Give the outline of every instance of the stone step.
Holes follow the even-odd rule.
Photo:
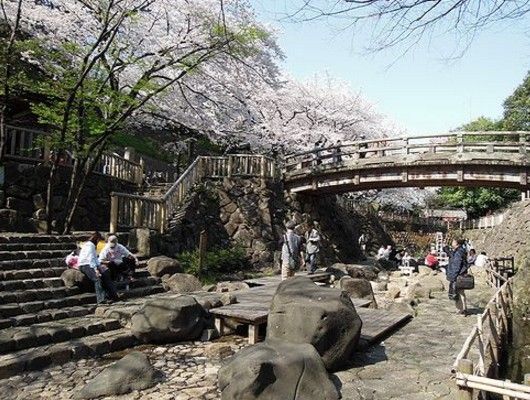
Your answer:
[[[96,308],[96,304],[92,305],[82,306],[67,307],[59,309],[49,309],[40,311],[40,312],[28,314],[23,314],[8,318],[0,319],[0,329],[2,329],[19,326],[26,326],[39,323],[64,319],[66,318],[79,317],[86,315],[93,314]]]
[[[43,301],[53,299],[58,299],[80,294],[81,290],[76,287],[68,288],[63,286],[63,287],[42,288],[36,289],[32,289],[9,291],[0,292],[0,305],[12,303],[27,303],[37,301]]]
[[[6,260],[0,261],[0,271],[16,270],[31,269],[39,268],[56,267],[66,267],[65,258],[68,252],[60,254],[60,257],[51,258],[43,259],[32,259],[10,260]]]
[[[136,340],[128,329],[117,329],[93,335],[87,336],[58,343],[22,350],[12,353],[0,356],[0,379],[4,379],[28,371],[41,370],[52,365],[61,364],[74,360],[83,358],[100,356],[107,353],[123,350],[136,345]]]
[[[42,251],[59,250],[71,251],[77,248],[77,242],[62,242],[60,243],[0,243],[0,251],[35,251],[40,250]]]
[[[0,281],[0,292],[4,291],[23,290],[31,289],[50,288],[55,288],[64,286],[63,280],[59,277],[53,277],[49,278],[24,279],[12,280]]]
[[[22,279],[0,281],[0,295],[2,295],[2,291],[29,290],[32,289],[57,288],[64,286],[63,280],[59,277],[52,277],[50,278]],[[148,271],[144,270],[136,272],[135,277],[137,280],[131,283],[130,287],[135,287],[146,286],[158,283],[158,279],[149,276]],[[121,282],[118,286],[124,286]]]
[[[51,259],[65,257],[70,253],[70,250],[60,249],[62,250],[40,250],[18,251],[0,251],[0,261],[9,261],[32,260],[36,260]]]
[[[61,320],[39,323],[29,326],[16,327],[5,329],[0,332],[0,354],[4,354],[34,347],[56,343],[118,329],[122,327],[117,319],[103,319],[90,314],[82,317],[67,318]]]
[[[65,268],[63,265],[58,267],[38,268],[29,269],[13,270],[8,270],[4,271],[0,270],[0,281],[20,280],[29,279],[60,277],[63,272],[64,272]]]
[[[4,319],[24,314],[30,314],[49,309],[60,309],[64,307],[71,307],[97,303],[95,293],[83,293],[61,298],[21,303],[12,303],[0,305],[0,319]],[[163,292],[164,290],[161,285],[151,285],[153,286],[148,286],[131,289],[129,291],[123,292],[123,299],[137,297],[141,297],[152,294]]]
[[[50,235],[32,234],[10,233],[0,233],[0,243],[4,244],[11,243],[18,243],[16,244],[25,243],[74,243],[78,241],[82,241],[87,240],[91,233],[87,232],[82,232],[71,235]]]

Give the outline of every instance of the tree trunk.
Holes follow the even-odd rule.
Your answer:
[[[82,162],[79,162],[78,168],[73,170],[71,184],[69,190],[66,207],[65,206],[66,216],[63,230],[63,234],[67,234],[71,231],[74,215],[87,179],[92,173],[106,146],[103,144],[92,159],[84,158]]]
[[[45,207],[47,225],[46,230],[47,234],[51,234],[52,232],[53,211],[52,206],[52,202],[54,190],[54,183],[56,175],[58,169],[59,155],[55,153],[55,158],[52,164],[49,175],[47,184],[46,199],[46,209]]]

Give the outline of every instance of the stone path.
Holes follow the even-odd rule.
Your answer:
[[[493,290],[478,281],[477,289],[468,292],[468,307],[474,314],[466,317],[456,314],[454,303],[447,298],[447,293],[439,292],[434,294],[434,299],[425,300],[417,306],[417,316],[400,330],[392,335],[379,345],[371,348],[366,352],[358,354],[353,368],[335,374],[340,381],[343,399],[381,400],[391,399],[396,400],[431,400],[454,399],[456,387],[450,372],[451,366],[476,320],[476,313],[481,313],[483,307],[492,296]]]
[[[476,316],[464,317],[456,314],[454,303],[448,300],[446,293],[438,292],[433,299],[423,300],[417,307],[417,317],[380,344],[356,355],[355,362],[351,369],[334,374],[333,379],[340,388],[343,399],[381,400],[385,399],[408,400],[455,399],[455,385],[450,373],[451,364],[476,320]],[[217,373],[222,361],[208,356],[209,343],[189,342],[175,345],[153,346],[143,346],[135,348],[146,353],[161,375],[159,383],[151,389],[120,396],[105,397],[109,400],[196,400],[219,399],[220,395],[217,388]],[[0,398],[19,400],[70,400],[80,388],[109,364],[124,355],[126,351],[108,354],[100,358],[75,361],[41,371],[25,373],[0,381],[2,388]],[[469,307],[474,313],[480,313],[492,294],[493,290],[480,283],[477,289],[468,293]],[[248,345],[245,337],[232,336],[223,337],[215,342],[230,346],[234,352]]]

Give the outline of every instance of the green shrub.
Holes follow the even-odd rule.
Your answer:
[[[202,268],[199,267],[199,254],[198,250],[183,252],[177,257],[184,272],[190,274],[197,276],[201,281],[209,283],[217,280],[222,275],[237,272],[246,269],[249,265],[249,261],[246,256],[244,249],[238,246],[228,248],[217,248],[206,252]]]

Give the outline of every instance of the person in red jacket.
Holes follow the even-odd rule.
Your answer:
[[[429,254],[426,256],[425,261],[425,265],[429,267],[434,270],[435,269],[437,269],[439,265],[439,263],[438,259],[436,255],[437,254],[436,250],[431,250]]]

